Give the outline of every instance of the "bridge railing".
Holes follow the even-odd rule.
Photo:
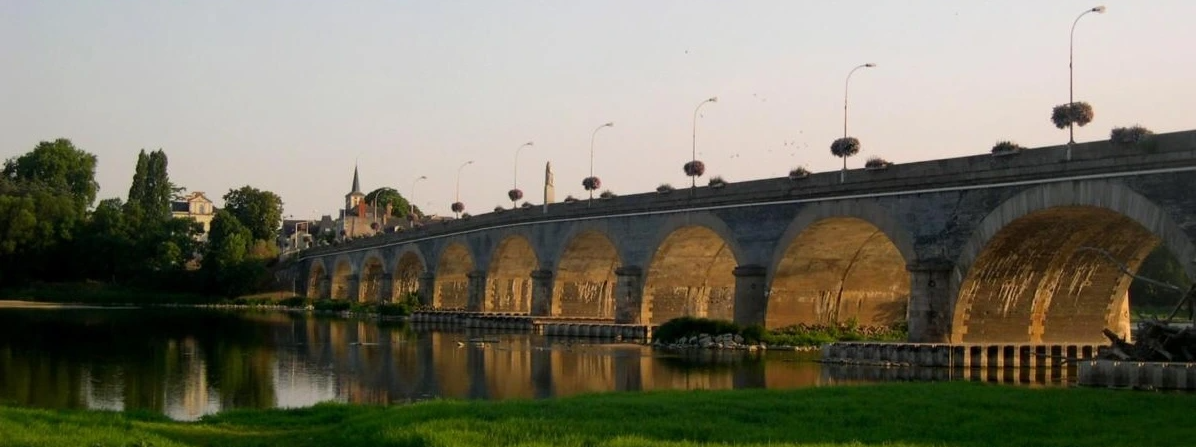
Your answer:
[[[848,171],[846,182],[840,183],[838,171],[815,173],[801,179],[775,178],[729,183],[721,187],[680,188],[667,193],[649,192],[604,199],[583,200],[492,212],[461,219],[432,223],[413,229],[358,239],[338,245],[311,248],[300,254],[302,258],[376,247],[491,228],[565,219],[595,218],[614,215],[746,205],[779,201],[874,195],[915,190],[1033,181],[1196,165],[1196,130],[1155,135],[1153,144],[1148,147],[1118,147],[1106,140],[1073,145],[1071,162],[1064,159],[1066,145],[1027,149],[1015,155],[997,156],[987,154],[892,165],[882,170],[854,169]]]

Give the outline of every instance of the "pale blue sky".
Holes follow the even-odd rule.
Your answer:
[[[414,177],[428,175],[417,191],[416,204],[445,215],[453,198],[457,166],[469,159],[460,191],[468,210],[479,214],[507,201],[515,148],[531,139],[537,145],[521,152],[520,187],[539,204],[543,163],[553,161],[559,198],[583,195],[591,129],[608,120],[617,125],[599,133],[595,168],[605,187],[622,194],[652,190],[660,183],[689,184],[680,167],[690,154],[691,112],[700,101],[716,94],[721,101],[705,106],[698,127],[698,150],[710,173],[732,181],[781,176],[798,164],[816,171],[837,169],[828,144],[841,134],[843,78],[853,66],[874,61],[880,67],[859,71],[852,79],[850,133],[863,141],[863,152],[848,163],[858,168],[872,154],[898,163],[987,152],[999,138],[1031,146],[1065,143],[1068,135],[1049,124],[1050,107],[1067,101],[1068,29],[1076,16],[1100,1],[667,1],[617,0],[595,1],[66,1],[0,0],[0,158],[29,151],[38,141],[66,137],[99,157],[100,198],[126,195],[138,149],[166,149],[174,182],[217,198],[244,183],[280,193],[290,214],[336,213],[349,186],[355,157],[360,159],[363,189],[392,185],[408,195]],[[1159,132],[1196,128],[1191,110],[1196,101],[1196,1],[1122,1],[1107,1],[1108,14],[1085,16],[1076,30],[1076,98],[1094,104],[1096,119],[1077,131],[1077,140],[1104,139],[1112,127],[1139,123]]]

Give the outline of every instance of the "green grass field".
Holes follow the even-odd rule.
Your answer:
[[[436,401],[404,406],[380,407],[322,404],[309,409],[227,412],[192,423],[176,422],[151,414],[86,411],[58,411],[0,407],[0,445],[13,446],[646,446],[824,446],[860,445],[865,446],[1175,446],[1196,444],[1196,429],[1190,416],[1196,407],[1196,395],[1086,389],[1037,389],[970,383],[910,383],[817,388],[784,391],[766,390],[630,393],[603,394],[549,400],[488,402]]]

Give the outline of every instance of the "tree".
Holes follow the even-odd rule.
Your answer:
[[[278,233],[281,224],[283,203],[280,197],[273,192],[261,190],[248,186],[244,186],[238,189],[230,190],[224,197],[226,210],[250,231],[254,239],[272,241]]]
[[[148,219],[153,222],[169,219],[171,215],[170,203],[176,187],[170,182],[167,169],[168,161],[166,154],[161,149],[147,154],[143,148],[139,154],[133,180],[130,188],[127,206],[131,214],[138,215]]]
[[[95,200],[99,187],[95,179],[95,169],[97,160],[94,155],[78,149],[67,139],[60,138],[52,142],[41,142],[30,152],[15,158],[9,159],[4,163],[3,176],[13,182],[39,186],[66,193],[73,197],[80,214]]]
[[[374,190],[367,194],[364,199],[368,206],[377,206],[380,210],[384,209],[388,205],[392,205],[391,215],[397,217],[406,217],[410,212],[412,207],[409,201],[393,188],[387,187],[383,187]],[[417,207],[415,207],[415,215],[422,215]]]

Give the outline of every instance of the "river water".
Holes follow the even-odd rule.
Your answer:
[[[320,317],[300,313],[174,309],[38,309],[0,308],[0,402],[44,408],[145,409],[185,421],[229,408],[303,407],[324,401],[389,404],[436,398],[485,399],[544,398],[594,392],[672,389],[792,388],[888,380],[951,378],[949,371],[910,372],[892,369],[822,365],[813,361],[817,353],[773,352],[754,354],[736,351],[668,353],[631,343],[611,344],[506,332],[479,332],[450,328]]]

